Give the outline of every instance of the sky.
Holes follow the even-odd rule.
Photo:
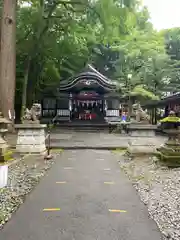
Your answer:
[[[148,8],[150,12],[151,16],[151,21],[156,29],[158,30],[170,28],[175,27],[180,27],[180,0],[143,0],[143,2]]]

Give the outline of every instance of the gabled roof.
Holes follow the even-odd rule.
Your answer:
[[[117,83],[109,79],[105,76],[96,70],[92,65],[88,64],[87,66],[82,72],[75,76],[70,78],[67,80],[60,82],[60,85],[59,90],[67,90],[72,88],[78,84],[81,80],[92,80],[97,81],[100,86],[106,89],[116,89],[116,87]]]

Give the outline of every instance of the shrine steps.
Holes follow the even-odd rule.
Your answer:
[[[55,125],[53,131],[58,132],[58,131],[67,130],[71,130],[85,132],[94,132],[109,131],[109,127],[108,123],[104,122],[97,123],[95,122],[85,122],[79,121],[81,122],[68,122],[60,123]]]

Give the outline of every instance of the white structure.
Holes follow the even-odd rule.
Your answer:
[[[15,127],[18,131],[18,135],[16,147],[16,151],[22,153],[41,153],[45,151],[46,151],[45,140],[45,131],[46,125],[31,123],[27,123],[29,124],[21,124],[15,125]]]
[[[8,165],[3,165],[1,166],[0,167],[0,188],[3,188],[7,186],[8,176]]]

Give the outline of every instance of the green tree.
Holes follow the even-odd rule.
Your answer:
[[[88,62],[92,61],[92,52],[95,46],[99,45],[103,42],[104,44],[113,42],[119,39],[122,31],[127,31],[129,27],[123,23],[130,21],[128,14],[128,8],[130,14],[136,1],[124,1],[125,7],[117,4],[118,1],[108,0],[101,0],[92,2],[88,1],[50,1],[52,2],[33,0],[35,1],[21,1],[18,6],[17,19],[17,30],[18,58],[17,71],[18,81],[17,85],[19,90],[23,87],[22,101],[23,110],[26,105],[31,105],[42,91],[40,90],[54,85],[58,83],[59,78],[67,78],[84,67]]]
[[[88,63],[93,63],[96,68],[110,78],[119,82],[119,87],[124,93],[143,97],[154,98],[161,95],[170,88],[177,85],[178,67],[178,61],[173,59],[167,53],[164,42],[165,33],[157,33],[149,21],[149,14],[147,8],[141,6],[139,1],[133,0],[99,0],[95,1],[71,0],[62,1],[56,0],[49,1],[41,0],[32,0],[30,1],[19,1],[17,12],[17,80],[16,99],[18,103],[22,102],[23,107],[31,105],[36,99],[40,99],[46,91],[53,91],[59,83],[59,79],[66,79],[80,71]],[[126,79],[128,74],[132,74],[131,80]]]

